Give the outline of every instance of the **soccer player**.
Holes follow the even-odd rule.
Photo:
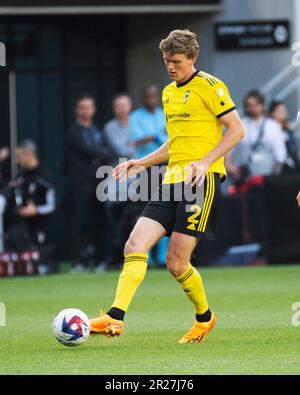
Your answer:
[[[124,266],[119,278],[115,299],[108,311],[99,317],[91,320],[91,334],[103,334],[107,336],[119,336],[124,328],[124,316],[138,287],[144,279],[147,267],[148,251],[161,238],[166,235],[170,237],[166,260],[167,267],[194,306],[196,319],[191,329],[180,339],[179,343],[202,342],[205,336],[215,325],[216,315],[209,309],[201,277],[197,269],[190,264],[190,257],[200,237],[214,238],[216,221],[220,203],[220,183],[227,177],[223,161],[223,156],[244,138],[244,130],[238,114],[225,84],[217,78],[204,72],[196,70],[194,65],[199,52],[199,46],[196,35],[188,30],[174,30],[159,44],[169,76],[173,81],[163,89],[162,98],[167,125],[168,139],[160,148],[141,159],[127,161],[117,166],[112,172],[117,180],[137,173],[142,169],[168,161],[168,165],[163,182],[157,193],[146,206],[126,243],[124,252],[125,258]],[[183,185],[204,186],[204,201],[202,207],[189,201],[190,212],[187,208],[187,200],[177,201],[174,197],[175,186],[179,183]],[[166,201],[160,197],[168,187],[172,198]],[[223,125],[228,130],[222,135]]]

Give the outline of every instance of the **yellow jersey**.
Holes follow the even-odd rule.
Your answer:
[[[235,105],[231,98],[226,85],[219,79],[211,75],[201,71],[196,71],[188,80],[180,84],[174,81],[165,87],[162,94],[162,99],[166,121],[167,130],[169,138],[169,161],[163,182],[165,184],[180,182],[184,181],[184,167],[190,163],[201,159],[218,145],[222,137],[222,124],[219,119],[222,116],[235,109]],[[224,164],[224,158],[222,157],[209,166],[209,172],[214,172],[219,173],[222,180],[226,179],[226,170]]]

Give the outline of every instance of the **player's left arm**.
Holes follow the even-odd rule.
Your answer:
[[[227,154],[230,150],[242,140],[245,134],[243,126],[235,106],[235,104],[231,97],[227,87],[223,81],[214,78],[208,79],[204,76],[198,93],[209,110],[222,124],[227,130],[213,150],[200,160],[188,165],[187,172],[186,182],[194,185],[198,182],[199,186],[204,180],[210,165],[220,158]]]
[[[213,163],[225,155],[245,137],[245,131],[243,125],[237,111],[233,110],[226,114],[225,114],[219,118],[220,121],[227,130],[224,134],[218,145],[205,156],[201,160],[190,163],[186,168],[187,174],[185,183],[189,183],[192,182],[192,185],[201,184],[204,180],[210,166]]]

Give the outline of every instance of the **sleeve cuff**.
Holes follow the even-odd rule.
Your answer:
[[[215,116],[218,118],[218,119],[223,116],[227,114],[236,109],[235,105],[234,107],[232,107],[221,113]]]

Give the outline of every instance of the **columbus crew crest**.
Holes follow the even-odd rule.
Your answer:
[[[190,95],[190,90],[189,90],[185,92],[183,100],[183,103],[186,104]]]

